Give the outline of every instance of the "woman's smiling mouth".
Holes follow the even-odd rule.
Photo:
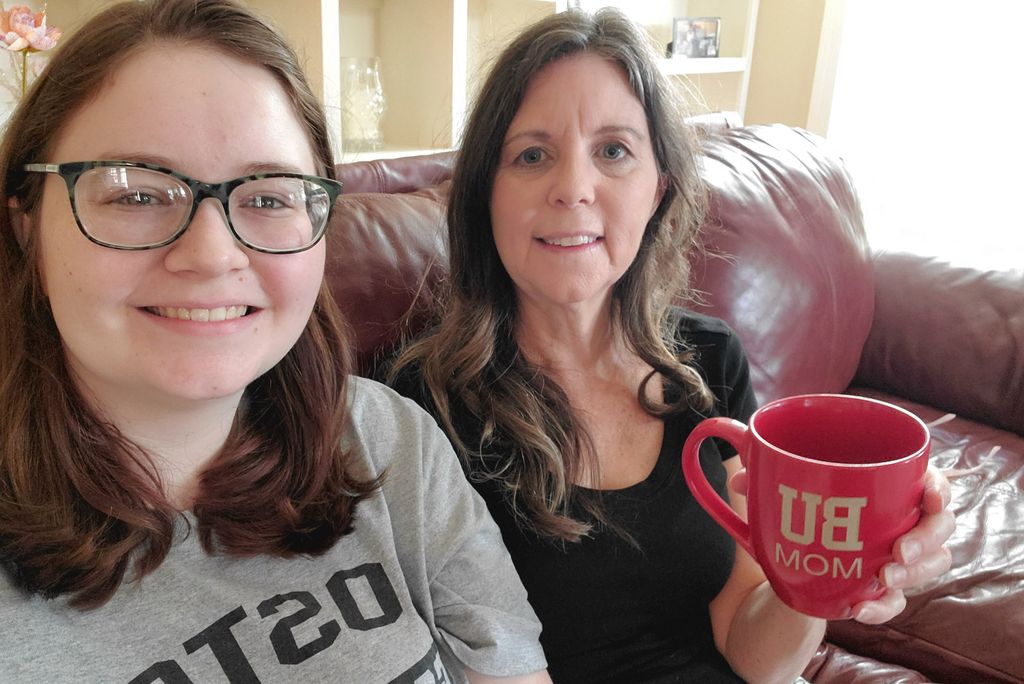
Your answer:
[[[591,244],[596,242],[600,238],[592,235],[576,235],[572,236],[551,238],[540,238],[545,244],[554,246],[567,247],[572,247]]]
[[[236,319],[245,316],[250,309],[247,305],[232,306],[211,308],[155,307],[146,307],[147,311],[161,317],[175,319],[203,322],[217,322]]]

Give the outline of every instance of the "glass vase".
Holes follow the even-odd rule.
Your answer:
[[[344,151],[374,151],[383,148],[383,139],[381,131],[381,120],[386,108],[386,104],[380,72],[380,60],[376,57],[344,57],[341,62],[342,70],[342,143]]]

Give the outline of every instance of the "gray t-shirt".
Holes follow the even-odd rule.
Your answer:
[[[430,417],[411,402],[370,380],[352,378],[346,447],[374,474],[387,469],[382,490],[357,506],[353,531],[321,557],[284,559],[262,556],[245,560],[203,553],[194,532],[185,537],[186,524],[164,564],[140,582],[126,583],[105,606],[85,612],[69,608],[63,599],[47,600],[22,593],[0,572],[0,681],[5,684],[49,682],[216,683],[336,682],[340,683],[401,682],[429,684],[464,680],[463,665],[486,674],[508,676],[544,669],[546,663],[538,641],[540,627],[486,506],[467,483],[449,444]]]

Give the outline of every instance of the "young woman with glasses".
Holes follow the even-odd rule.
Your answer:
[[[324,117],[288,46],[266,25],[230,0],[151,0],[116,4],[67,39],[14,115],[0,151],[3,207],[0,217],[0,282],[5,333],[0,337],[0,674],[4,682],[318,682],[548,680],[537,639],[539,627],[485,505],[467,484],[447,442],[426,414],[380,385],[352,377],[337,308],[322,283],[329,216],[338,193]]]

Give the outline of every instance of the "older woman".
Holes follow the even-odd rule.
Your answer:
[[[147,0],[114,5],[65,42],[12,120],[0,156],[4,213],[0,214],[0,264],[5,332],[0,339],[0,616],[0,678],[5,682],[331,682],[547,680],[535,617],[484,504],[465,481],[449,445],[426,413],[376,383],[352,378],[338,312],[322,283],[327,222],[338,192],[324,116],[286,43],[249,11],[228,0]]]
[[[740,341],[723,322],[670,306],[687,285],[687,254],[702,218],[703,196],[696,169],[696,145],[682,121],[680,108],[640,30],[613,9],[592,15],[572,10],[542,20],[521,34],[498,58],[470,117],[452,183],[448,212],[451,272],[447,304],[434,332],[405,349],[391,369],[391,381],[434,413],[459,450],[469,477],[489,503],[543,626],[542,640],[555,681],[791,681],[804,669],[824,633],[824,621],[792,611],[775,595],[757,564],[701,511],[681,478],[678,453],[691,428],[709,414],[747,420],[756,406]],[[926,494],[923,521],[896,544],[896,559],[883,573],[886,595],[857,607],[857,620],[883,622],[903,610],[902,590],[945,571],[950,557],[942,545],[952,529],[947,482],[934,474]],[[709,444],[712,480],[723,493],[728,478],[740,470],[739,460],[726,446]],[[731,504],[743,514],[744,498],[734,494]]]

